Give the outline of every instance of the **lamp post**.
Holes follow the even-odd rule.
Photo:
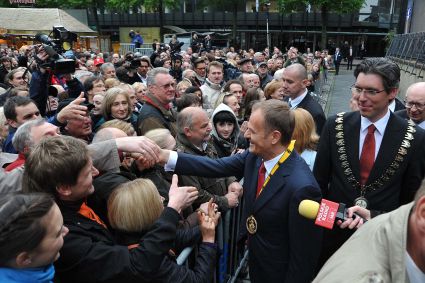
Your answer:
[[[268,2],[264,4],[266,8],[266,26],[267,42],[267,49],[268,47],[270,51],[270,42],[269,25],[269,8],[271,4],[272,3]]]

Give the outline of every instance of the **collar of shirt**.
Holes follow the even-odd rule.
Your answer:
[[[368,119],[362,116],[361,117],[361,132],[367,132],[367,127],[368,129],[369,125],[374,124],[378,133],[382,136],[383,136],[389,119],[390,117],[390,110],[388,109],[386,114],[380,119],[374,123],[373,123]]]
[[[406,267],[406,271],[409,279],[411,283],[414,283],[425,282],[425,274],[418,268],[416,264],[411,257],[407,251],[406,251],[405,255],[406,263],[405,261]]]
[[[388,107],[391,112],[394,112],[396,104],[395,99],[389,104],[389,106]]]
[[[304,93],[296,98],[292,100],[293,99],[289,98],[290,106],[291,104],[291,109],[295,109],[298,105],[306,96],[308,92],[308,91],[309,90],[305,89]]]
[[[285,152],[285,151],[275,157],[267,161],[264,161],[264,165],[268,176],[273,168],[278,162],[279,160]]]
[[[423,121],[419,123],[418,122],[417,126],[423,129],[425,129],[425,121]]]

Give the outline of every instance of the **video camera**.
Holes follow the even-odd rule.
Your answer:
[[[52,31],[53,35],[53,39],[47,35],[42,33],[37,33],[35,37],[35,41],[42,43],[43,48],[49,56],[47,62],[41,62],[40,67],[52,70],[56,74],[69,74],[75,72],[75,60],[71,59],[65,59],[63,56],[64,53],[72,48],[72,43],[77,40],[77,34],[67,30],[62,26],[54,26]]]

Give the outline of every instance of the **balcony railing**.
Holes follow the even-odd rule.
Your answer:
[[[170,25],[182,27],[192,26],[201,29],[223,29],[231,27],[233,22],[233,13],[227,12],[212,12],[208,13],[200,12],[184,13],[180,11],[164,14],[164,25]],[[358,13],[342,15],[330,13],[328,19],[328,27],[333,28],[380,28],[387,29],[395,27],[398,21],[398,16],[382,13]],[[98,14],[99,24],[102,26],[143,26],[148,27],[159,26],[159,18],[157,13],[139,13],[135,14],[121,13],[110,13],[106,14]],[[322,26],[320,13],[313,12],[311,13],[295,13],[288,15],[281,15],[277,13],[269,13],[269,23],[272,28],[277,29],[282,26],[297,29],[305,30],[306,27],[318,27]],[[258,20],[256,13],[237,12],[237,23],[238,27],[249,29],[256,26],[258,21],[259,27],[265,26],[266,18],[266,13],[262,12],[258,13]],[[94,17],[89,11],[88,16],[89,24],[94,25]]]

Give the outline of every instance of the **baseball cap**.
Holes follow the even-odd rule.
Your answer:
[[[104,64],[104,60],[101,58],[96,58],[94,61],[94,65],[96,66]]]
[[[258,64],[258,67],[265,66],[267,66],[267,63],[266,62],[262,62]]]

